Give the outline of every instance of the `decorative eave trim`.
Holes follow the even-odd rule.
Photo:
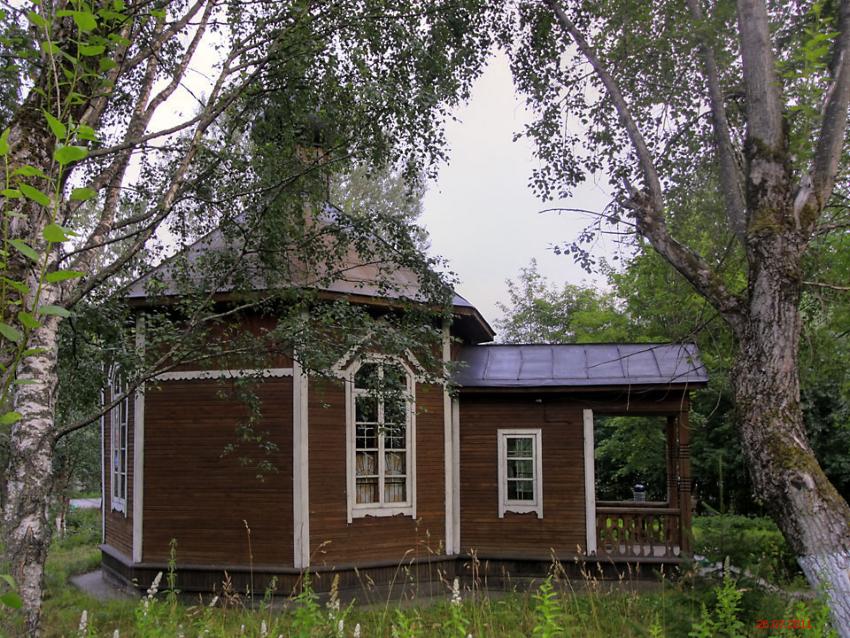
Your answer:
[[[175,371],[162,373],[154,378],[159,381],[192,380],[206,380],[228,378],[249,378],[253,377],[264,378],[272,378],[289,377],[293,376],[293,368],[269,368],[265,369],[232,369]]]

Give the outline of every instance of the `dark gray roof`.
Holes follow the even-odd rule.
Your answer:
[[[556,345],[490,345],[468,346],[461,349],[460,360],[465,364],[456,376],[455,382],[462,387],[548,387],[680,384],[700,384],[708,382],[707,374],[694,344],[560,344]]]

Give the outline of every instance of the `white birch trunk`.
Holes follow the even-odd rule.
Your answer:
[[[58,336],[59,320],[55,317],[45,317],[43,325],[31,334],[28,346],[44,348],[44,352],[25,358],[18,371],[17,379],[33,379],[34,383],[15,386],[14,407],[23,417],[14,426],[11,433],[7,486],[7,498],[3,512],[3,523],[6,551],[24,606],[27,636],[38,636],[43,591],[44,567],[52,530],[48,514],[54,480],[54,411],[58,377],[57,370]]]

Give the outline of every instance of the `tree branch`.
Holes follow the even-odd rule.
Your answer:
[[[714,50],[705,31],[705,20],[699,0],[686,0],[692,17],[696,24],[707,84],[709,101],[712,113],[715,148],[719,162],[721,188],[725,200],[727,217],[736,236],[744,243],[746,231],[746,208],[743,190],[743,180],[737,163],[730,133],[729,123],[726,114],[724,97],[721,89]]]
[[[131,69],[144,61],[171,38],[177,35],[185,28],[200,9],[208,0],[197,0],[186,12],[181,18],[172,24],[169,28],[164,30],[153,38],[149,43],[128,60],[126,65],[127,69]]]
[[[838,291],[850,291],[850,286],[845,286],[823,282],[807,281],[803,281],[803,284],[807,286],[825,288]]]
[[[602,82],[629,136],[640,163],[647,191],[639,191],[627,183],[625,188],[630,197],[625,206],[633,211],[639,233],[648,239],[655,250],[687,279],[735,329],[740,325],[743,302],[738,296],[728,291],[712,267],[698,254],[672,237],[664,219],[663,193],[653,159],[641,133],[617,84],[583,36],[577,29],[556,0],[542,0],[553,11],[562,27],[575,43],[581,53],[594,69]]]
[[[779,92],[779,80],[771,47],[769,23],[765,4],[763,0],[738,0],[737,7],[741,52],[746,98],[746,105],[749,141],[766,146],[766,150],[773,151],[781,149],[785,139],[781,104]]]
[[[558,21],[576,45],[581,53],[594,70],[604,86],[617,111],[628,134],[639,161],[645,183],[650,195],[654,209],[660,211],[663,206],[663,195],[659,177],[651,154],[618,86],[608,71],[598,58],[595,52],[561,7],[557,0],[542,0],[553,11]]]
[[[697,253],[671,236],[665,222],[663,214],[652,209],[645,193],[631,189],[631,197],[629,206],[634,212],[639,233],[648,239],[655,250],[663,256],[724,318],[735,331],[740,327],[745,300],[728,290],[713,268]]]
[[[822,122],[810,173],[811,194],[815,199],[817,212],[823,209],[832,191],[844,143],[847,124],[847,113],[850,102],[850,0],[842,0],[840,8],[839,27],[840,31],[835,43],[831,68],[833,72],[833,80],[825,94],[822,110]],[[798,193],[795,203],[795,218],[799,218],[807,198]],[[817,222],[816,218],[811,220],[811,225]],[[800,194],[806,188],[801,186]]]

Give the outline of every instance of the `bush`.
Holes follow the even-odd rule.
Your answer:
[[[732,565],[748,570],[755,575],[778,583],[789,582],[801,574],[797,565],[796,558],[779,530],[771,520],[761,517],[751,517],[728,515],[701,516],[694,519],[694,553],[704,556],[712,562],[722,562],[728,557]]]

